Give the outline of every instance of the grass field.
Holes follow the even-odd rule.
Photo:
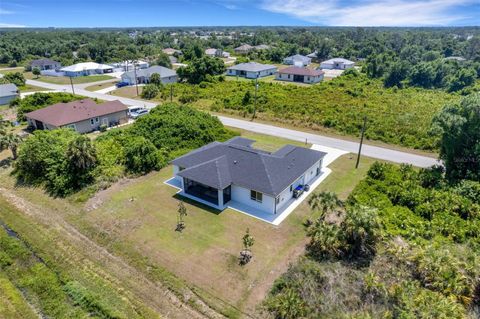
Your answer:
[[[87,86],[85,89],[89,91],[97,91],[114,85],[119,81],[114,81],[110,82],[104,83],[92,85],[91,86]]]
[[[24,93],[27,92],[47,91],[49,91],[49,89],[44,88],[35,86],[27,84],[19,88],[20,92]]]
[[[32,220],[43,220],[42,231],[27,234],[48,254],[60,256],[70,249],[74,249],[61,259],[62,269],[70,268],[67,273],[84,283],[83,267],[75,268],[76,263],[80,263],[79,258],[90,258],[84,247],[58,249],[66,244],[63,240],[74,241],[75,245],[81,245],[71,237],[71,233],[64,234],[56,228],[73,227],[115,255],[120,257],[150,279],[159,282],[180,294],[188,287],[215,309],[231,317],[240,317],[243,311],[257,316],[256,307],[264,297],[274,280],[287,269],[288,265],[304,252],[305,239],[303,221],[312,215],[305,201],[280,226],[276,227],[229,209],[220,213],[193,202],[187,201],[186,229],[181,233],[175,231],[178,198],[174,189],[163,182],[172,176],[171,167],[136,179],[122,181],[99,193],[85,205],[65,199],[54,199],[43,193],[42,189],[28,188],[14,188],[14,181],[6,172],[0,175],[0,183],[11,193],[41,208],[33,219],[32,212],[22,212],[22,217],[6,215],[5,210],[0,213],[0,218],[15,226],[22,233],[37,227]],[[331,164],[332,174],[316,189],[336,191],[343,199],[364,175],[373,160],[364,158],[358,170],[354,169],[355,158],[346,155]],[[144,305],[151,305],[154,293],[148,285],[142,288],[129,281],[128,283],[116,282],[116,289],[122,289],[127,305],[134,300]],[[238,254],[242,247],[241,240],[247,227],[256,240],[253,249],[254,257],[251,263],[244,267],[238,265]],[[269,136],[242,131],[243,136],[257,140],[256,147],[274,150],[286,143],[303,144]],[[55,245],[49,247],[45,238],[37,239],[44,232],[55,238]],[[92,282],[91,287],[96,291],[98,282]],[[114,268],[107,268],[103,271],[110,276],[114,276],[108,271]],[[118,303],[116,296],[112,295],[113,302]],[[94,267],[91,272],[100,270]],[[29,227],[21,223],[30,223]]]
[[[143,88],[144,87],[140,86],[138,88],[138,94],[137,96],[136,87],[134,86],[127,86],[120,88],[109,93],[112,95],[114,95],[122,97],[133,98],[139,98],[140,94],[141,95]]]
[[[25,78],[44,82],[48,83],[64,85],[66,84],[70,84],[70,78],[62,76],[62,77],[45,76],[41,76],[37,77],[31,74],[31,72],[25,72],[24,74]],[[108,75],[102,74],[104,75],[99,75],[81,76],[72,78],[74,84],[80,84],[101,81],[105,80],[116,79],[113,77]]]

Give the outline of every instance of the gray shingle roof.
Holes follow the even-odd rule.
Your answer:
[[[152,74],[157,73],[159,74],[161,78],[169,77],[177,75],[175,71],[171,69],[161,66],[153,66],[148,68],[136,70],[136,73],[137,77],[150,77]],[[125,75],[129,77],[134,78],[134,71],[125,72]]]
[[[218,189],[222,189],[232,184],[262,192],[274,196],[279,194],[317,162],[324,157],[325,153],[297,146],[287,145],[273,153],[253,148],[251,144],[255,141],[236,137],[224,143],[214,142],[202,147],[172,161],[174,165],[184,168],[178,175]]]
[[[9,83],[7,84],[1,84],[0,87],[0,97],[3,97],[17,95],[18,93],[18,88],[13,84]]]
[[[287,61],[296,61],[309,62],[311,59],[308,57],[302,55],[296,54],[297,55],[290,56],[284,59]]]
[[[276,69],[276,66],[273,65],[263,64],[255,62],[249,62],[247,63],[241,63],[228,68],[228,69],[244,71],[249,72],[258,72],[266,70]]]

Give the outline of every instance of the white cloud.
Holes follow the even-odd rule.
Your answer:
[[[268,11],[285,14],[310,22],[328,25],[345,26],[422,26],[447,25],[453,22],[458,21],[467,17],[451,13],[452,9],[469,3],[473,3],[478,0],[381,0],[377,1],[371,0],[363,0],[348,5],[338,0],[263,0],[261,7]]]
[[[0,8],[0,15],[5,15],[12,14],[15,12],[7,10]]]
[[[25,25],[15,24],[4,23],[0,23],[0,28],[23,28],[27,27]]]

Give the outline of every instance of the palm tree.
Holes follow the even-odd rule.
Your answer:
[[[17,158],[17,150],[23,139],[18,135],[13,133],[10,133],[0,136],[0,151],[1,149],[5,149],[9,148],[12,153],[13,159],[16,160]]]
[[[321,210],[324,216],[328,212],[343,206],[343,202],[339,199],[335,193],[331,192],[321,192],[315,194],[310,198],[308,202],[310,206],[313,210]]]
[[[71,165],[77,170],[81,171],[85,171],[89,170],[94,167],[97,161],[96,151],[88,137],[80,136],[76,138],[76,139],[69,143],[67,150],[67,157],[69,160]]]

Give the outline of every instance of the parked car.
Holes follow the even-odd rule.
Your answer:
[[[129,107],[128,110],[128,114],[130,117],[132,113],[135,113],[141,110],[142,110],[146,109],[144,107],[132,106],[133,107]]]
[[[148,114],[149,112],[149,110],[147,109],[143,109],[139,110],[135,112],[130,112],[130,117],[134,119],[138,119],[137,118]]]
[[[121,88],[122,87],[127,86],[130,84],[126,82],[118,82],[116,85],[117,88]]]

